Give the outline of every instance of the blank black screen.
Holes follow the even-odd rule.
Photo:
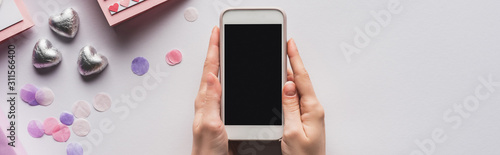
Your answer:
[[[282,79],[282,28],[281,24],[247,24],[243,25],[237,24],[224,24],[225,52],[224,51],[225,70],[225,85],[224,83],[225,94],[224,98],[225,102],[225,125],[282,125],[281,117],[282,105],[281,101]]]

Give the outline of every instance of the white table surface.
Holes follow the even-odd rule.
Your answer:
[[[392,14],[391,22],[378,33],[359,53],[353,54],[349,63],[340,48],[342,42],[353,45],[356,27],[363,29],[375,20],[370,11],[387,10],[388,0],[379,1],[371,0],[290,1],[282,0],[172,0],[115,27],[108,26],[104,16],[95,0],[24,0],[36,25],[20,35],[23,39],[0,44],[1,81],[6,84],[7,45],[14,44],[16,48],[18,87],[28,83],[51,88],[56,96],[55,102],[49,107],[32,107],[18,101],[18,136],[29,154],[65,154],[66,145],[70,142],[79,142],[85,145],[86,154],[190,154],[192,139],[193,104],[198,88],[210,32],[214,25],[218,25],[219,7],[236,6],[276,6],[285,10],[288,16],[288,36],[295,39],[306,66],[311,76],[318,97],[326,110],[327,155],[375,154],[417,154],[425,151],[429,154],[500,154],[500,112],[500,87],[492,86],[496,91],[489,92],[480,81],[491,75],[492,81],[500,81],[500,13],[498,9],[500,2],[492,0],[475,1],[459,0],[452,1],[438,0],[399,0],[403,10],[398,14]],[[106,91],[113,97],[115,107],[109,111],[100,113],[93,110],[88,119],[93,127],[89,137],[79,137],[72,133],[67,143],[60,143],[47,136],[37,139],[28,135],[26,128],[29,121],[35,119],[42,120],[48,117],[58,117],[62,111],[69,111],[73,103],[78,100],[92,101],[95,94]],[[86,45],[91,45],[110,59],[110,65],[102,74],[91,80],[83,80],[77,72],[76,60],[79,50]],[[57,68],[45,73],[37,72],[31,64],[31,53],[36,40],[47,37],[63,54],[63,61]],[[80,14],[81,26],[76,38],[70,40],[62,39],[51,32],[47,23],[48,16],[69,7],[73,7]],[[130,63],[136,56],[143,56],[150,61],[150,73],[144,76],[135,76],[130,69]],[[158,70],[167,77],[161,77],[155,88],[146,90],[143,98],[133,98],[131,94],[144,89],[142,82]],[[265,145],[265,150],[250,144],[242,148],[242,153],[274,154],[279,151],[279,145]],[[182,63],[173,67],[166,64],[163,56],[172,49],[180,49],[184,57]],[[188,22],[183,18],[184,10],[189,7],[196,7],[200,13],[197,22]],[[478,86],[480,94],[490,94],[477,104],[472,102]],[[468,106],[461,115],[449,109],[463,106],[464,100]],[[128,96],[135,104],[129,107],[121,97]],[[110,132],[99,124],[111,122],[113,127]],[[8,105],[2,102],[0,108],[6,113]],[[421,148],[415,143],[425,143],[425,148]],[[6,93],[0,93],[2,98],[6,98]]]

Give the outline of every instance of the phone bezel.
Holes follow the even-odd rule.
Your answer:
[[[277,140],[281,138],[283,134],[283,126],[284,122],[283,117],[283,113],[281,110],[281,117],[282,125],[225,125],[225,106],[224,98],[225,94],[224,89],[224,74],[225,76],[224,49],[224,24],[282,24],[282,89],[286,81],[287,71],[286,47],[287,43],[286,30],[286,14],[280,8],[229,8],[221,13],[220,20],[220,65],[221,65],[219,78],[222,86],[221,107],[221,117],[228,135],[228,139],[233,140]]]

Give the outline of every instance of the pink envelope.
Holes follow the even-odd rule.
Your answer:
[[[117,24],[135,16],[162,3],[166,2],[168,0],[97,0],[110,26],[113,26]],[[121,10],[117,12],[114,12],[118,10]],[[128,5],[133,5],[131,6],[126,6]]]
[[[15,35],[20,33],[34,26],[33,22],[22,0],[14,0],[20,12],[23,17],[23,20],[1,31],[0,32],[0,43]]]

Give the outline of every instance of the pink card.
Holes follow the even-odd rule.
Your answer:
[[[13,23],[7,27],[2,27],[0,33],[0,43],[11,37],[24,31],[30,28],[34,25],[32,20],[22,0],[13,0],[19,11],[22,16],[22,20],[17,22]]]
[[[8,118],[8,115],[6,114],[1,110],[0,111],[0,154],[3,155],[27,155],[27,153],[24,148],[19,139],[19,134],[24,133],[28,133],[24,131],[21,131],[21,129],[9,130],[12,128],[11,123]],[[10,144],[14,139],[15,143],[11,144],[15,146],[16,147],[12,147]],[[19,122],[13,122],[18,126]],[[10,135],[16,135],[14,136],[10,137],[12,136]]]
[[[137,15],[147,10],[167,1],[168,0],[97,0],[110,26],[113,26],[119,23]]]

